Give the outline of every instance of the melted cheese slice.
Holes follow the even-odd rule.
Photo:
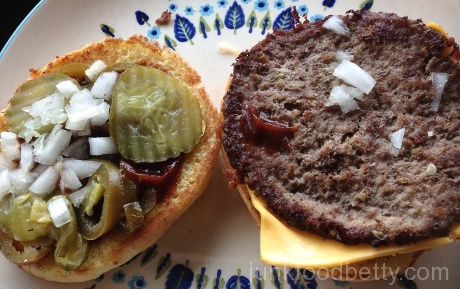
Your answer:
[[[277,266],[299,267],[317,269],[343,265],[379,257],[407,253],[427,249],[432,247],[444,245],[452,242],[454,238],[460,237],[460,224],[456,224],[453,229],[453,237],[444,237],[432,238],[417,242],[417,244],[380,246],[376,248],[366,244],[348,246],[333,240],[324,239],[314,234],[298,230],[285,224],[269,212],[263,199],[256,197],[252,191],[249,190],[253,206],[260,212],[261,218],[261,233],[260,238],[261,260],[269,264]]]

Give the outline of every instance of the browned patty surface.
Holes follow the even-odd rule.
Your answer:
[[[343,18],[351,33],[343,36],[322,27],[323,21],[308,22],[298,25],[291,31],[276,31],[248,51],[243,52],[233,65],[232,81],[223,102],[223,147],[231,165],[239,173],[241,183],[245,183],[263,197],[272,210],[291,225],[347,244],[367,243],[377,246],[391,243],[404,244],[435,236],[447,235],[453,222],[460,219],[460,65],[449,57],[437,58],[441,50],[454,42],[426,27],[421,20],[410,20],[391,14],[360,11],[349,11]],[[343,114],[338,105],[325,106],[332,88],[340,82],[332,73],[337,64],[336,51],[345,51],[352,57],[351,61],[361,67],[376,79],[376,85],[363,101],[357,101],[360,108]],[[430,107],[436,92],[430,76],[432,72],[446,72],[449,76],[438,111],[433,111]],[[393,156],[389,134],[405,127],[403,143],[398,156]],[[429,163],[436,165],[437,172],[433,175],[426,174]]]

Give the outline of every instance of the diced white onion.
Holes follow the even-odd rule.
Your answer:
[[[70,194],[69,195],[71,201],[74,207],[78,208],[80,206],[86,195],[89,191],[91,189],[87,186],[86,186],[77,190]]]
[[[16,169],[9,171],[9,177],[11,184],[11,192],[15,195],[20,195],[26,192],[31,184],[33,183],[38,176],[36,173],[27,172],[20,169]]]
[[[27,143],[23,143],[22,145],[21,143],[21,151],[20,166],[22,170],[28,171],[33,168],[34,164],[33,155],[33,148],[32,144]]]
[[[334,69],[333,75],[341,79],[351,85],[359,89],[367,94],[371,91],[374,86],[376,82],[374,78],[364,70],[360,67],[354,63],[347,60],[343,60],[335,70]]]
[[[433,175],[436,174],[437,170],[436,166],[434,164],[430,163],[427,167],[426,169],[426,173],[429,175]]]
[[[432,73],[431,76],[432,83],[435,88],[436,92],[435,97],[432,102],[431,107],[433,111],[438,111],[441,99],[442,94],[444,90],[445,84],[447,83],[448,79],[448,74],[446,73]]]
[[[88,160],[66,159],[63,162],[63,169],[70,169],[76,173],[77,177],[81,180],[85,178],[89,177],[94,174],[101,164],[100,162],[96,161]]]
[[[87,75],[90,80],[94,81],[95,77],[104,69],[108,66],[101,60],[96,60],[85,72],[86,76]]]
[[[106,123],[109,119],[110,106],[108,103],[104,102],[101,102],[97,107],[99,113],[96,115],[90,118],[90,121],[91,125],[96,126],[101,126]]]
[[[343,62],[341,61],[345,60],[351,61],[352,56],[346,52],[341,50],[338,50],[335,57],[338,63]]]
[[[389,135],[392,145],[392,149],[391,151],[394,156],[398,156],[399,152],[400,148],[401,149],[404,136],[405,128],[402,128],[391,134]]]
[[[60,188],[61,192],[71,191],[71,192],[76,190],[80,188],[82,185],[78,177],[74,171],[70,169],[64,169],[60,174]]]
[[[93,116],[97,115],[99,112],[97,106],[97,102],[91,94],[87,89],[83,89],[77,93],[72,96],[68,104],[65,108],[69,122],[74,122],[84,120],[89,120]]]
[[[234,56],[238,56],[239,55],[241,51],[227,42],[222,42],[222,41],[218,43],[218,51],[224,54],[229,54]]]
[[[11,183],[9,178],[9,174],[8,170],[2,170],[4,171],[0,172],[0,199],[4,197],[3,196],[9,192],[11,188]]]
[[[428,137],[430,137],[434,136],[434,131],[431,130],[427,132]]]
[[[41,153],[35,156],[34,160],[39,163],[49,165],[53,165],[56,161],[58,157],[61,153],[69,144],[71,139],[72,133],[66,130],[60,129],[54,135],[50,135],[46,140],[46,142]]]
[[[29,190],[32,192],[42,196],[46,196],[53,191],[56,187],[57,183],[59,179],[59,171],[55,168],[53,166],[49,166],[44,172],[40,174],[36,180],[30,185]]]
[[[15,161],[7,160],[4,155],[5,154],[0,154],[0,171],[11,169],[13,169],[17,167],[17,163]]]
[[[346,113],[352,110],[358,109],[359,108],[358,104],[354,99],[354,98],[351,94],[346,91],[343,86],[334,86],[331,92],[328,100],[326,103],[327,106],[331,105],[336,104],[340,105],[340,107],[343,113]]]
[[[55,197],[54,197],[48,201],[47,206],[52,220],[55,226],[59,228],[60,227],[70,222],[72,218],[70,212],[68,208],[68,202],[65,196],[60,195]]]
[[[333,31],[338,34],[342,34],[342,35],[346,34],[350,32],[348,28],[341,18],[337,15],[332,15],[331,17],[326,20],[323,24],[323,28],[324,26],[325,28]]]
[[[38,137],[39,135],[37,131],[42,127],[52,124],[59,124],[65,122],[67,118],[67,115],[64,110],[64,96],[59,93],[55,93],[32,103],[31,106],[23,108],[23,110],[29,113],[33,118],[26,121],[24,127],[23,131],[21,131],[20,136],[25,138],[26,142],[30,142],[33,137]]]
[[[98,155],[113,154],[118,152],[117,146],[116,145],[114,141],[111,137],[89,137],[88,140],[90,148],[90,155]]]
[[[96,80],[91,89],[91,93],[95,96],[94,97],[106,100],[110,100],[113,92],[118,75],[119,74],[115,71],[111,71],[113,72],[105,72],[100,75],[99,76]]]
[[[61,94],[66,98],[69,98],[74,94],[80,90],[77,85],[70,80],[66,80],[62,82],[61,82],[56,85],[56,87]]]
[[[83,120],[73,121],[68,120],[66,123],[65,128],[69,130],[75,131],[79,131],[83,130],[87,127],[88,119],[81,119]]]
[[[9,162],[16,160],[19,160],[21,155],[20,150],[20,144],[16,134],[9,132],[5,131],[0,133],[0,145],[1,151],[6,161]]]

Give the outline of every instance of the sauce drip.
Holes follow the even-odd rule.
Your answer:
[[[175,158],[171,158],[163,162],[151,163],[136,163],[123,159],[120,162],[120,170],[122,177],[127,179],[135,184],[138,197],[142,193],[154,190],[156,202],[160,202],[175,185],[179,177],[179,173],[185,156],[185,154],[182,154]]]
[[[272,154],[281,150],[286,150],[290,148],[290,144],[289,139],[293,137],[294,133],[298,130],[299,126],[290,126],[277,120],[269,118],[265,113],[261,112],[254,106],[248,106],[243,109],[241,121],[240,122],[245,140],[248,143],[257,146],[261,146],[265,148],[267,152]]]

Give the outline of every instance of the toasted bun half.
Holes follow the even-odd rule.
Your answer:
[[[31,79],[57,70],[67,64],[74,63],[92,64],[97,60],[102,60],[108,65],[123,63],[135,63],[156,68],[177,79],[190,89],[199,101],[202,117],[205,123],[205,130],[203,135],[191,152],[186,154],[175,188],[169,191],[164,200],[156,204],[152,210],[146,213],[144,223],[132,233],[128,233],[117,227],[96,240],[90,242],[89,257],[80,267],[72,271],[62,270],[54,261],[53,254],[31,265],[19,266],[22,270],[43,279],[62,282],[79,282],[94,279],[111,269],[123,264],[158,240],[165,232],[190,206],[204,191],[210,179],[218,156],[220,144],[219,132],[221,121],[221,117],[210,100],[201,82],[201,78],[185,59],[175,52],[167,47],[161,48],[154,42],[145,37],[136,35],[126,39],[107,38],[99,42],[90,44],[82,48],[56,58],[41,69],[31,71]],[[6,129],[4,110],[0,119],[0,127],[2,131]]]

